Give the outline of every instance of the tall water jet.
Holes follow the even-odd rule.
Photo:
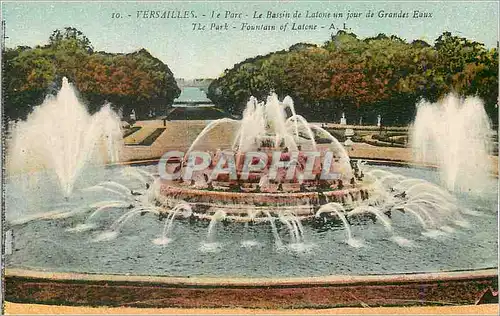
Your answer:
[[[79,101],[72,85],[68,82],[67,78],[63,78],[61,89],[56,96],[47,96],[46,100],[29,115],[26,121],[19,122],[14,127],[11,140],[9,145],[8,166],[9,171],[29,171],[45,169],[51,170],[56,174],[59,185],[64,195],[68,196],[72,193],[75,182],[85,166],[90,162],[116,162],[119,158],[119,151],[122,145],[122,135],[119,116],[111,109],[109,104],[105,105],[100,111],[93,115],[89,114],[84,104]]]
[[[437,165],[439,169],[441,182],[448,189],[454,191],[470,191],[478,193],[485,190],[491,166],[489,156],[492,131],[490,121],[484,108],[483,102],[478,97],[470,97],[463,99],[453,95],[449,95],[439,102],[433,103],[423,101],[418,104],[416,117],[412,129],[411,142],[416,160],[423,162]]]

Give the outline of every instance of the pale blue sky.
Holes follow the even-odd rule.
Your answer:
[[[498,23],[499,15],[497,2],[390,2],[374,1],[368,2],[282,1],[208,2],[35,2],[25,3],[3,1],[2,14],[6,22],[7,47],[22,45],[32,46],[46,43],[53,30],[67,26],[75,27],[82,31],[91,41],[96,50],[127,53],[141,48],[145,48],[168,65],[177,77],[189,78],[216,77],[245,58],[287,48],[294,43],[303,42],[321,44],[328,39],[333,31],[327,30],[331,23],[340,26],[345,22],[352,31],[362,37],[374,36],[379,33],[394,34],[407,40],[424,39],[431,43],[443,32],[447,31],[485,43],[489,47],[495,47],[498,39]],[[331,12],[366,12],[371,9],[375,14],[375,18],[349,19],[312,19],[298,18],[270,20],[264,19],[260,21],[252,18],[254,9],[265,14],[269,10],[276,12],[312,11]],[[213,9],[224,14],[226,10],[244,13],[241,20],[220,19],[221,23],[230,22],[230,31],[192,31],[192,22],[210,23],[209,15]],[[193,10],[199,19],[146,19],[137,17],[137,10]],[[257,32],[244,32],[240,30],[241,22],[273,24],[279,26],[288,22],[287,31]],[[328,26],[312,31],[290,31],[291,22],[312,23]],[[390,19],[376,18],[379,10],[390,12],[410,12],[410,19]],[[432,12],[433,18],[412,19],[413,10]],[[119,12],[124,17],[120,19],[111,18],[113,12]]]

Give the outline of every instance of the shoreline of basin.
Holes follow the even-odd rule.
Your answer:
[[[212,309],[194,308],[190,309],[182,308],[157,308],[109,307],[63,306],[32,304],[25,304],[5,302],[5,311],[7,315],[21,314],[25,315],[30,314],[39,314],[48,315],[65,314],[74,315],[89,314],[93,315],[104,314],[150,314],[193,315],[304,315],[313,315],[338,314],[343,315],[352,314],[356,315],[360,314],[375,315],[399,315],[403,314],[412,315],[493,315],[498,315],[499,309],[498,304],[470,305],[452,306],[384,307],[360,307],[325,309],[297,309],[293,310],[275,309],[252,309],[234,308]]]
[[[459,305],[476,304],[487,291],[498,291],[498,268],[477,270],[385,275],[334,275],[318,277],[288,278],[238,278],[105,275],[78,273],[59,273],[17,269],[6,269],[5,274],[6,288],[5,299],[10,302],[76,306],[121,306],[147,308],[162,308],[166,307],[185,308],[254,308],[277,309],[353,307],[365,304],[370,306],[447,305]]]

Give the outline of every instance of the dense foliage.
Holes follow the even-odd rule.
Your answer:
[[[241,114],[249,97],[253,95],[262,100],[273,90],[281,98],[289,94],[294,100],[297,111],[310,120],[329,121],[338,121],[343,111],[352,123],[375,123],[378,114],[382,115],[384,125],[406,125],[414,116],[416,104],[421,97],[433,102],[446,93],[455,92],[461,95],[479,95],[485,102],[487,111],[494,123],[498,123],[498,48],[486,49],[483,44],[458,37],[446,32],[435,40],[434,47],[420,40],[409,43],[395,36],[380,35],[362,40],[354,34],[340,31],[322,46],[298,43],[288,49],[248,59],[228,70],[210,85],[208,95],[217,105],[233,113]]]
[[[168,66],[143,49],[130,54],[113,54],[102,52],[95,52],[89,40],[79,30],[72,28],[53,31],[46,46],[28,47],[18,47],[14,49],[6,49],[3,53],[3,83],[4,113],[6,118],[11,120],[24,119],[31,111],[33,106],[39,105],[47,94],[56,92],[60,87],[62,77],[66,76],[76,87],[92,112],[98,109],[106,102],[111,102],[114,108],[121,111],[127,116],[134,108],[138,117],[145,117],[151,110],[157,114],[166,112],[166,107],[181,93]]]

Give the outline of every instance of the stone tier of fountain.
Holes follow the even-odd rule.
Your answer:
[[[355,164],[351,163],[346,151],[336,139],[320,127],[310,125],[302,116],[296,114],[292,99],[287,97],[281,102],[273,93],[266,102],[259,103],[252,97],[248,103],[236,134],[230,148],[218,148],[210,153],[211,163],[204,171],[195,171],[190,179],[178,180],[157,180],[154,189],[153,200],[167,217],[177,211],[176,205],[188,203],[192,212],[191,216],[211,220],[217,216],[236,221],[266,221],[289,214],[302,219],[315,216],[322,206],[332,202],[341,205],[345,211],[350,210],[369,199],[371,184],[363,180],[363,175]],[[185,174],[186,168],[202,164],[201,159],[197,158],[190,162],[189,153],[196,151],[199,145],[203,144],[209,132],[221,123],[216,121],[209,124],[193,143],[184,157],[168,160],[165,167],[169,173],[178,172]],[[228,161],[234,162],[235,173],[232,178],[226,173],[213,173],[219,165],[224,169],[229,167]],[[259,168],[245,169],[244,165],[250,162],[245,159],[249,153],[259,153],[258,157],[252,156],[250,166],[262,166]],[[316,137],[323,137],[330,141],[324,146],[317,146]],[[275,169],[272,166],[277,158],[279,167]],[[309,156],[312,151],[318,156]],[[331,212],[334,217],[339,215],[335,212]],[[330,158],[327,163],[325,156]],[[325,177],[326,173],[332,177]]]
[[[268,213],[278,217],[281,213],[290,212],[301,218],[314,216],[322,205],[333,202],[344,204],[347,209],[354,206],[358,201],[362,201],[368,198],[369,192],[368,188],[354,187],[326,191],[298,192],[288,192],[258,193],[249,191],[238,192],[220,191],[197,189],[174,182],[161,182],[158,192],[155,196],[156,201],[163,206],[166,214],[181,202],[189,203],[196,217],[210,219],[218,211],[223,211],[232,219],[238,221],[251,221],[268,220]]]
[[[195,176],[196,180],[187,181],[181,180],[159,180],[155,183],[154,196],[157,205],[162,207],[166,215],[181,203],[189,203],[194,216],[204,219],[212,219],[215,213],[222,211],[228,219],[239,221],[268,221],[270,216],[276,217],[289,212],[302,219],[315,216],[320,207],[328,203],[338,203],[343,205],[346,210],[352,209],[362,201],[368,200],[370,195],[370,184],[365,181],[357,168],[349,182],[344,183],[341,171],[342,166],[336,157],[329,171],[339,175],[339,179],[321,180],[322,167],[321,163],[324,153],[314,161],[312,172],[314,179],[305,181],[302,176],[308,158],[299,151],[294,176],[287,180],[281,168],[282,177],[268,181],[272,152],[271,148],[261,146],[258,151],[268,155],[269,160],[262,171],[249,173],[244,178],[243,163],[245,156],[242,152],[232,154],[235,162],[237,179],[230,180],[229,174],[220,174],[212,181],[208,180],[211,173],[222,155],[230,154],[220,152],[216,154],[209,167]],[[280,162],[286,162],[291,163],[291,153],[282,147]],[[185,170],[186,158],[183,162],[176,160],[167,168],[174,169],[182,166],[181,173]]]

